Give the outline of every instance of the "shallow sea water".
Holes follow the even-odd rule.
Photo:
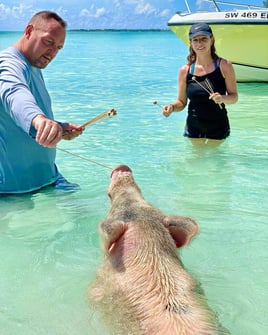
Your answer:
[[[109,184],[110,169],[96,163],[112,168],[121,163],[130,165],[145,198],[164,212],[190,216],[199,223],[200,233],[190,245],[181,251],[181,257],[186,268],[201,282],[210,306],[217,313],[222,324],[234,335],[265,335],[268,329],[267,310],[267,235],[268,163],[267,154],[268,132],[268,84],[238,84],[239,102],[228,107],[232,135],[221,144],[193,142],[182,136],[186,112],[172,114],[168,119],[162,116],[160,108],[152,103],[156,99],[161,106],[171,102],[177,95],[177,75],[179,67],[186,61],[187,49],[172,32],[69,32],[64,48],[43,73],[52,98],[56,120],[82,123],[108,109],[115,108],[119,114],[88,127],[82,137],[70,142],[64,141],[57,146],[89,160],[80,158],[58,150],[57,163],[60,171],[68,180],[80,184],[81,188],[78,192],[60,192],[49,188],[31,195],[0,197],[0,317],[1,335],[109,335],[87,303],[87,286],[94,275],[101,258],[97,225],[104,218],[109,206],[106,190]],[[18,38],[20,33],[2,33],[0,35],[0,49],[6,47]]]

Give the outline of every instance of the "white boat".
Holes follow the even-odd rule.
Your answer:
[[[188,2],[185,0],[187,12],[177,12],[168,22],[169,27],[178,37],[184,41],[187,46],[189,42],[188,32],[192,24],[196,23],[205,22],[211,26],[216,40],[216,52],[222,57],[228,59],[233,63],[236,74],[237,82],[268,82],[268,8],[246,5],[241,5],[232,3],[213,0],[203,0],[202,3],[207,3],[210,7],[205,11],[201,11],[191,12]],[[219,6],[232,6],[231,10],[221,10]]]

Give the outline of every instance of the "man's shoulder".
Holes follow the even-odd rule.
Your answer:
[[[14,48],[10,46],[11,47],[9,47],[5,49],[0,51],[0,57],[4,57],[11,56],[15,55],[15,48]]]
[[[19,61],[19,62],[27,64],[27,62],[25,58],[21,52],[17,49],[13,47],[8,47],[0,52],[0,59],[2,62],[5,61],[11,61],[9,62]]]
[[[21,52],[17,49],[13,47],[9,47],[4,50],[0,52],[0,67],[1,71],[6,70],[19,74],[23,74],[24,76],[31,73],[30,67],[29,64]]]

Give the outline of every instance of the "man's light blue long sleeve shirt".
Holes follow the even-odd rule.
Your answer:
[[[40,145],[35,141],[35,130],[31,125],[33,118],[39,114],[43,114],[50,119],[54,119],[52,110],[50,97],[45,86],[41,70],[30,65],[27,60],[20,51],[12,47],[10,47],[0,53],[0,162],[0,194],[13,193],[24,193],[34,191],[51,184],[55,182],[59,176],[55,162],[56,148],[47,148]]]

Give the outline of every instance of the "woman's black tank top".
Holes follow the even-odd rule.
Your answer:
[[[209,99],[210,93],[206,90],[211,91],[211,87],[214,92],[218,92],[223,95],[227,94],[226,93],[226,86],[224,78],[222,75],[219,65],[217,61],[215,61],[215,70],[212,72],[202,76],[197,76],[192,74],[193,69],[191,67],[187,76],[187,96],[190,101],[188,107],[188,115],[196,118],[200,121],[198,122],[213,123],[216,121],[223,122],[224,120],[227,121],[227,112],[224,104],[221,104],[222,108],[212,100]],[[199,82],[197,84],[195,80]]]

